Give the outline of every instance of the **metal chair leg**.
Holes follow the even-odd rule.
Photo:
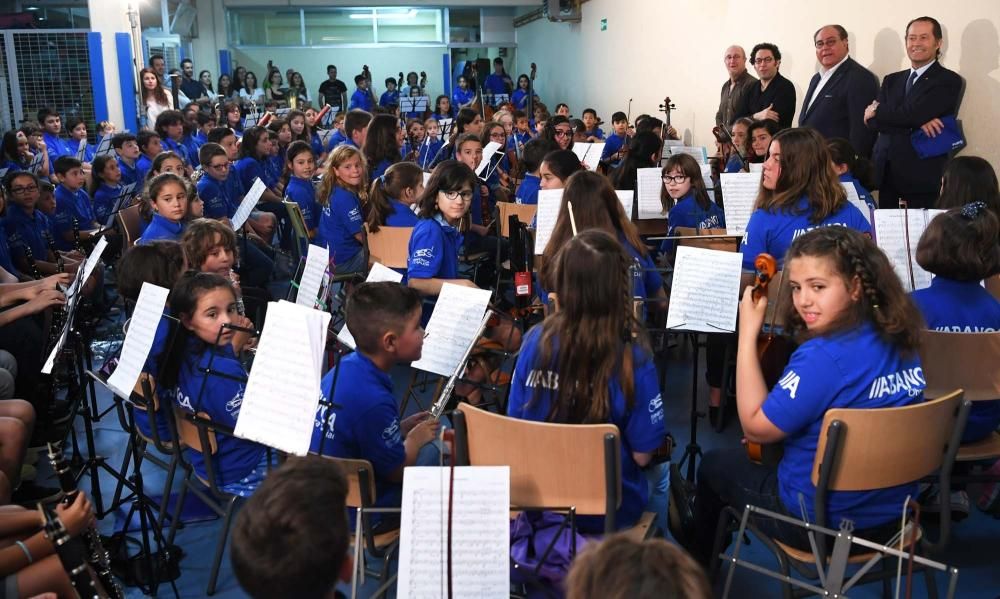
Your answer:
[[[228,533],[237,497],[236,495],[229,499],[223,522],[222,530],[220,531],[209,580],[208,586],[205,593],[210,596],[215,593],[218,574],[221,564],[222,558],[228,537]]]

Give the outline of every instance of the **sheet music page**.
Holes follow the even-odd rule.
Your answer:
[[[655,167],[651,168],[637,168],[637,175],[638,219],[663,219],[667,216],[662,204],[660,191],[662,187],[661,168]]]
[[[86,283],[96,267],[100,259],[108,244],[107,236],[101,236],[98,240],[93,249],[87,258],[84,266],[83,283]],[[78,286],[74,284],[70,286],[66,294],[68,302],[73,299]]]
[[[112,135],[106,135],[100,139],[100,140],[95,151],[95,157],[100,156],[106,155],[110,155],[113,150],[111,145]]]
[[[852,182],[841,182],[842,185],[847,195],[848,202],[858,208],[865,217],[870,226],[872,223],[872,210],[865,201],[861,199],[855,187]]]
[[[748,168],[750,173],[762,173],[763,167],[763,163],[748,163]]]
[[[412,367],[447,377],[456,370],[467,348],[476,341],[474,337],[476,330],[475,323],[480,323],[487,309],[492,292],[487,289],[478,289],[445,283],[438,298],[427,326],[421,359],[412,363]]]
[[[475,171],[477,176],[481,176],[489,163],[491,159],[500,147],[501,143],[490,141],[483,150],[482,159]]]
[[[700,167],[704,183],[707,190],[712,190],[716,186],[712,177],[712,168],[710,164],[699,164]]]
[[[323,277],[329,265],[329,248],[309,244],[306,261],[300,280],[295,304],[311,308],[315,307],[320,293]]]
[[[723,196],[724,211],[728,234],[741,234],[746,230],[746,226],[752,213],[761,182],[761,173],[721,173],[720,178],[720,184]]]
[[[143,282],[129,325],[116,369],[107,381],[107,385],[121,397],[128,398],[135,386],[148,358],[170,289]]]
[[[907,292],[930,286],[933,275],[920,267],[915,258],[918,241],[932,218],[944,211],[923,209],[908,209],[909,214],[904,214],[904,209],[878,209],[873,212],[874,219],[873,226],[876,244],[885,252]],[[909,230],[909,260],[906,249],[906,223]],[[912,285],[910,278],[910,265],[912,263],[913,281]]]
[[[327,328],[331,317],[329,313],[304,307],[285,301],[268,303],[266,319],[246,388],[235,428],[235,435],[296,455],[305,456],[310,448],[316,410],[318,406]]]
[[[561,188],[551,190],[539,190],[536,217],[535,254],[542,255],[553,232],[559,213],[563,192]]]
[[[41,370],[42,374],[51,374],[55,360],[66,342],[72,322],[71,317],[74,312],[76,301],[76,289],[82,286],[83,281],[85,281],[86,267],[86,263],[84,268],[78,268],[76,273],[66,290],[66,296],[67,300],[64,309],[67,317],[56,343],[50,352]]]
[[[423,175],[423,183],[425,187],[426,187],[431,177],[432,173],[428,172],[424,172]],[[414,204],[415,207],[418,204]]]
[[[700,165],[704,165],[708,164],[707,157],[707,151],[705,147],[701,146],[665,145],[664,152],[667,156],[667,157],[680,154],[687,154],[693,157]]]
[[[403,275],[377,262],[373,264],[365,282],[392,282],[401,283]],[[353,350],[356,350],[356,343],[345,322],[345,323],[337,335],[337,338],[345,345]]]
[[[44,157],[43,153],[39,151],[35,153],[30,164],[29,165],[27,170],[31,172],[35,172],[41,165]]]
[[[677,249],[666,328],[673,329],[713,332],[735,331],[740,289],[742,253],[711,250],[680,245]]]
[[[452,118],[447,118],[445,119],[441,119],[438,121],[441,131],[441,135],[444,136],[448,135],[451,131],[451,129],[454,119]]]
[[[77,151],[76,156],[79,161],[84,161],[87,143],[87,139],[85,138],[80,140]]]
[[[462,466],[454,468],[454,485],[450,484],[449,467],[408,467],[404,471],[397,594],[410,599],[438,599],[447,596],[447,553],[449,488],[453,488],[451,504],[451,528],[452,584],[454,597],[469,597],[506,599],[510,594],[509,538],[510,470],[508,466]]]
[[[321,143],[324,148],[329,144],[329,141],[336,129],[327,129],[325,130],[320,130],[319,135]]]
[[[574,142],[573,146],[571,150],[577,157],[582,163],[587,152],[592,144],[590,143],[578,142]]]
[[[234,230],[239,230],[246,222],[266,188],[265,185],[258,176],[245,195],[240,205],[231,220],[232,224]]]
[[[635,194],[633,190],[616,190],[616,194],[620,201],[624,210],[627,219],[631,220],[632,218],[634,199]]]

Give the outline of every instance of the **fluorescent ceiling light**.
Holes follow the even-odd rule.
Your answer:
[[[417,13],[416,9],[411,9],[405,12],[380,13],[376,14],[372,13],[353,13],[349,15],[350,19],[393,19],[412,19],[416,17]]]

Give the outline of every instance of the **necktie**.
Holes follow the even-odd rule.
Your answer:
[[[905,87],[904,95],[908,95],[910,92],[918,75],[917,71],[913,71],[907,81]]]

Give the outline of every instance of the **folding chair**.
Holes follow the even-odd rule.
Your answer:
[[[118,222],[123,235],[123,244],[124,250],[132,247],[141,236],[141,226],[142,218],[140,212],[140,203],[136,202],[130,206],[119,211],[116,216]]]
[[[952,468],[971,403],[963,398],[961,389],[938,399],[898,408],[864,409],[830,409],[825,413],[810,479],[816,487],[814,502],[817,526],[830,528],[827,504],[831,491],[867,491],[911,483],[937,471],[941,488],[949,489]],[[746,528],[776,556],[782,576],[790,578],[790,565],[804,576],[817,579],[816,559],[810,552],[799,550],[763,534],[751,521]],[[938,554],[947,544],[950,537],[950,503],[945,501],[940,514],[938,541],[932,543],[925,538],[922,528],[913,526],[902,543],[907,550],[915,543],[926,554]],[[714,575],[718,570],[720,554],[732,520],[740,521],[741,511],[728,506],[720,516],[716,532],[711,571]],[[895,571],[888,568],[888,561],[883,561],[883,571],[868,572],[859,579],[859,583],[882,580],[884,593],[888,592]],[[865,564],[868,568],[884,558],[880,552],[853,554],[846,560],[850,564]],[[936,598],[936,589],[931,570],[924,569],[929,595]],[[817,539],[821,561],[830,562],[824,538]],[[786,598],[798,595],[786,581],[782,592]]]
[[[537,212],[537,206],[528,204],[520,204],[505,202],[498,202],[496,205],[498,212],[499,232],[501,237],[505,238],[509,237],[509,216],[514,213],[520,222],[530,226]]]
[[[376,262],[390,268],[399,269],[406,269],[409,251],[408,244],[413,231],[413,227],[392,227],[382,226],[375,232],[368,231],[367,225],[365,225],[369,256],[369,266]]]
[[[925,398],[943,397],[950,389],[962,388],[966,399],[974,402],[1000,399],[1000,332],[982,333],[962,333],[925,330],[922,334],[920,349],[921,363],[926,381]],[[956,459],[960,461],[975,461],[1000,457],[1000,433],[994,431],[987,437],[979,441],[964,444],[959,447]],[[984,474],[953,477],[954,482],[981,481],[997,481],[998,477]]]
[[[295,241],[296,258],[301,259],[305,248],[307,248],[310,242],[310,238],[307,226],[301,208],[295,201],[283,200],[282,202],[288,214],[296,240]]]

